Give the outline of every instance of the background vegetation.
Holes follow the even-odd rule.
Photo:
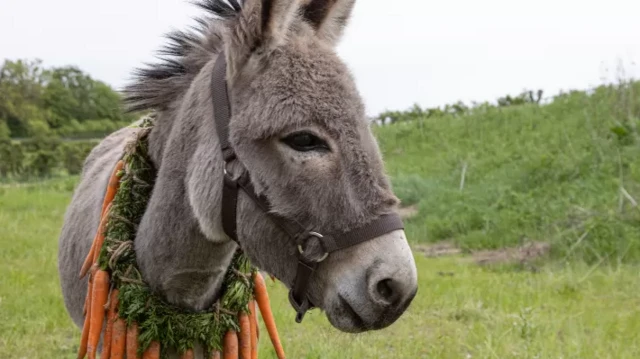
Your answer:
[[[393,125],[378,127],[376,133],[385,155],[385,161],[398,193],[405,205],[415,204],[420,212],[411,222],[409,237],[417,241],[451,241],[467,250],[512,246],[528,241],[542,241],[551,243],[554,254],[560,258],[585,260],[589,262],[637,262],[640,258],[640,165],[640,82],[624,82],[617,85],[602,86],[588,92],[575,91],[557,96],[544,105],[529,102],[510,106],[484,104],[470,108],[466,112],[417,117],[411,111],[399,116]]]
[[[95,144],[96,140],[119,128],[128,125],[136,118],[138,114],[125,114],[122,110],[120,95],[106,84],[93,78],[76,67],[71,66],[44,68],[40,60],[5,60],[0,69],[0,177],[17,179],[45,177],[60,172],[75,174],[79,172],[84,158]]]

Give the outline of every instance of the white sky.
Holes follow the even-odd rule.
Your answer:
[[[627,76],[639,77],[640,69],[635,61],[640,59],[640,2],[636,0],[392,0],[358,0],[352,20],[338,51],[353,71],[370,114],[374,115],[385,109],[406,109],[416,102],[425,108],[458,101],[492,101],[505,94],[517,94],[523,89],[544,89],[547,96],[564,89],[584,89],[616,78],[618,63],[622,61]],[[0,0],[0,59],[41,58],[47,66],[73,64],[119,89],[130,77],[131,70],[145,61],[150,61],[163,41],[162,35],[172,28],[185,28],[200,11],[185,0]]]

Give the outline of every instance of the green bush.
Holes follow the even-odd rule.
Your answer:
[[[86,157],[96,144],[97,140],[66,141],[53,137],[40,137],[17,142],[6,139],[0,141],[0,178],[26,179],[48,177],[56,173],[65,173],[73,175],[80,173]]]
[[[61,147],[61,157],[63,162],[63,166],[69,174],[73,175],[81,173],[84,162],[91,150],[96,144],[92,142],[75,142],[73,143],[64,143]]]
[[[25,156],[23,147],[17,143],[13,143],[10,139],[0,139],[0,177],[8,177],[11,175],[17,175],[21,173],[23,169]]]
[[[51,151],[41,150],[43,151],[38,151],[32,154],[31,159],[26,167],[26,174],[30,177],[36,177],[41,178],[50,176],[55,168],[58,167],[59,159],[55,151]]]

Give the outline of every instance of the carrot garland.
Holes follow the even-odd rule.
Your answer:
[[[223,282],[221,299],[217,302],[218,314],[184,312],[155,295],[143,281],[143,277],[137,267],[134,242],[136,228],[145,211],[145,205],[150,198],[156,172],[146,153],[146,135],[150,132],[149,123],[143,120],[142,131],[138,134],[135,142],[125,147],[125,154],[112,171],[102,206],[99,226],[80,272],[81,278],[89,273],[88,288],[83,310],[85,317],[78,355],[78,359],[96,358],[97,348],[103,333],[103,349],[101,358],[122,359],[156,359],[171,344],[178,343],[182,359],[190,359],[194,357],[193,345],[199,342],[203,344],[209,359],[257,359],[259,331],[257,320],[259,308],[278,358],[285,358],[277,332],[263,278],[240,250],[236,253]],[[147,346],[141,357],[138,353],[142,346]],[[210,328],[219,328],[212,332]]]

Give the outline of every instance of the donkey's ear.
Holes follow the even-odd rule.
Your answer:
[[[334,45],[339,41],[344,31],[344,29],[351,15],[356,0],[308,0],[304,10],[304,17],[316,30],[318,37]]]
[[[227,54],[229,62],[237,70],[242,67],[254,52],[267,52],[281,45],[285,42],[291,26],[303,4],[309,0],[246,0],[243,5],[238,20],[230,30],[227,48]]]

